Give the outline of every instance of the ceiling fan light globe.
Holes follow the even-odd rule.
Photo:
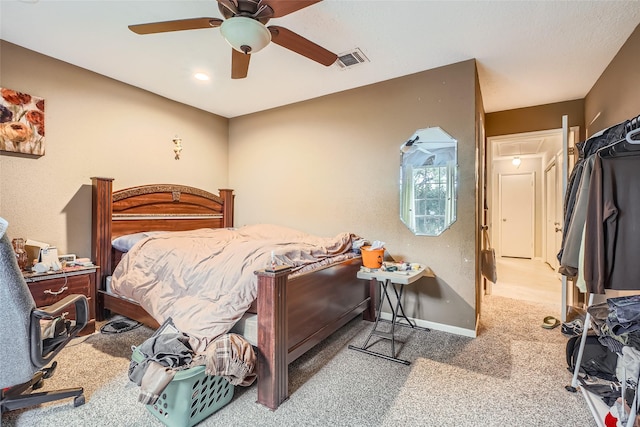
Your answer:
[[[234,49],[245,54],[258,52],[269,44],[271,40],[271,33],[263,24],[252,18],[236,16],[225,20],[220,27],[221,34],[230,45]]]

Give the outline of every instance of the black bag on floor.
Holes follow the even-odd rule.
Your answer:
[[[617,354],[611,351],[599,341],[597,335],[587,335],[580,366],[580,372],[610,381],[616,381],[616,367],[618,358]],[[567,343],[566,350],[566,354],[568,369],[573,373],[578,355],[582,335],[578,335],[570,338]]]

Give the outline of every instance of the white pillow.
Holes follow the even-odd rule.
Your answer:
[[[136,243],[145,238],[155,235],[167,233],[163,231],[152,231],[150,232],[143,232],[121,236],[113,240],[112,241],[112,246],[116,249],[122,252],[128,252]]]

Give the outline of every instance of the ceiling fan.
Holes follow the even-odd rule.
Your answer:
[[[317,3],[322,0],[217,0],[219,9],[225,19],[205,17],[132,25],[127,28],[140,35],[177,31],[220,27],[221,34],[232,47],[232,63],[231,78],[240,79],[247,76],[251,54],[258,52],[272,41],[281,46],[326,66],[333,64],[337,59],[337,55],[303,37],[292,31],[280,26],[265,26],[271,18],[281,17]]]

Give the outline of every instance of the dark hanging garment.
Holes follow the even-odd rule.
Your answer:
[[[582,245],[582,239],[586,219],[589,194],[590,179],[596,155],[591,155],[584,163],[580,184],[575,203],[575,207],[570,222],[564,225],[564,229],[566,237],[564,242],[559,272],[564,275],[570,277],[574,277],[578,275],[580,256],[579,256]]]
[[[578,157],[570,174],[567,185],[563,207],[564,217],[564,223],[561,248],[557,256],[559,262],[562,262],[562,256],[567,236],[568,226],[574,214],[574,210],[583,171],[584,163],[587,159],[603,148],[623,139],[626,134],[626,129],[631,121],[626,121],[610,127],[601,132],[596,133],[585,141],[577,143]],[[559,271],[563,274],[567,275],[563,271]]]
[[[640,288],[640,263],[638,259],[638,250],[640,246],[640,152],[610,157],[600,155],[595,159],[589,188],[588,211],[585,228],[584,276],[589,293],[603,294],[605,289],[626,290],[635,290]]]

